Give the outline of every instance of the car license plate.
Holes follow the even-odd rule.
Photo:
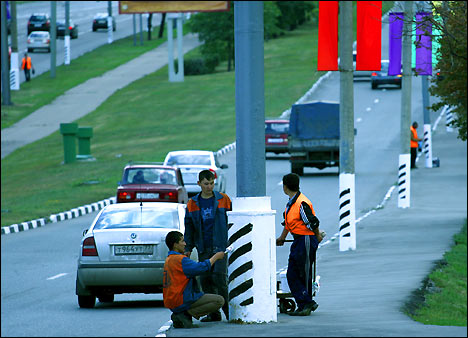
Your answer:
[[[284,142],[283,139],[276,139],[278,138],[270,139],[272,138],[268,139],[268,142],[271,143],[282,143]]]
[[[159,197],[159,193],[137,193],[136,195],[136,199],[158,199]]]
[[[153,245],[115,245],[114,248],[114,254],[117,255],[135,255],[148,254],[152,254],[153,252]]]
[[[43,25],[41,24],[34,24],[35,27],[40,27]]]

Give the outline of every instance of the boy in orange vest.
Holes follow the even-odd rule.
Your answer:
[[[284,228],[281,235],[276,240],[276,245],[281,246],[284,244],[286,237],[290,231],[293,236],[294,240],[291,246],[288,263],[287,276],[288,285],[299,309],[289,314],[293,316],[307,316],[318,308],[318,304],[312,299],[312,294],[313,272],[312,268],[316,258],[316,252],[318,245],[323,239],[324,233],[319,230],[319,221],[315,214],[312,204],[308,198],[299,191],[299,175],[292,173],[283,176],[283,192],[290,197],[284,213]]]
[[[173,312],[171,316],[172,321],[175,328],[192,328],[192,316],[198,319],[202,316],[207,315],[219,310],[224,304],[224,298],[219,295],[203,293],[199,289],[195,277],[209,270],[217,260],[224,258],[224,252],[217,252],[212,257],[201,262],[196,262],[187,257],[184,253],[186,244],[183,234],[178,231],[170,231],[166,237],[165,242],[170,251],[164,265],[163,296],[164,306],[168,308]]]
[[[26,81],[30,81],[30,72],[32,68],[33,72],[34,74],[34,68],[32,64],[31,57],[29,57],[27,53],[25,53],[23,58],[22,61],[21,69],[23,69],[25,74]]]
[[[417,137],[419,136],[418,135],[416,129],[418,128],[418,124],[415,120],[412,125],[411,127],[410,125],[411,134],[410,147],[411,153],[410,151],[411,165],[411,169],[417,169],[416,162],[418,146],[418,141],[419,143],[422,139]]]

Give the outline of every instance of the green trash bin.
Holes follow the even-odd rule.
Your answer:
[[[95,159],[91,156],[90,144],[91,145],[90,139],[91,139],[93,135],[93,131],[92,127],[79,127],[78,130],[77,134],[78,140],[78,155],[76,156],[77,160],[91,160]]]
[[[78,129],[78,123],[60,123],[60,132],[63,136],[64,152],[64,164],[72,163],[76,161],[76,136]]]

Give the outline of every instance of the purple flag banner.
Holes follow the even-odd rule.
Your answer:
[[[388,75],[397,75],[401,74],[402,50],[403,19],[405,15],[401,12],[395,12],[389,14],[389,64]]]
[[[419,75],[432,75],[432,41],[431,37],[432,33],[432,23],[424,18],[428,16],[432,16],[430,12],[417,12],[416,15],[416,72]]]

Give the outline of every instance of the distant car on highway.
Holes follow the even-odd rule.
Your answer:
[[[117,203],[144,201],[188,203],[188,195],[183,180],[181,170],[176,167],[152,163],[130,163],[124,167],[123,172],[122,180],[118,182],[117,195]]]
[[[372,72],[371,81],[371,89],[377,89],[381,85],[394,85],[398,86],[398,88],[402,89],[402,77],[401,73],[397,75],[388,75],[389,64],[389,60],[381,60],[381,70]]]
[[[99,13],[94,16],[92,26],[92,31],[94,32],[98,30],[96,29],[107,29],[108,27],[108,23],[107,19],[108,17],[108,13]],[[115,19],[112,15],[112,30],[115,31],[116,27]]]
[[[78,25],[73,22],[74,21],[69,20],[69,25],[68,29],[70,33],[70,39],[74,39],[78,38]],[[57,21],[56,24],[56,35],[57,37],[61,36],[64,37],[66,32],[65,21]]]
[[[274,152],[275,154],[284,153],[288,153],[288,138],[289,124],[289,120],[283,119],[267,119],[265,122],[265,152]]]
[[[229,167],[225,164],[220,165],[216,156],[213,151],[189,150],[183,150],[181,151],[172,151],[167,154],[164,161],[164,165],[175,165],[180,168],[183,176],[185,186],[187,190],[189,197],[195,195],[201,191],[201,187],[197,185],[199,172],[206,169],[213,171],[215,175],[215,183],[214,190],[225,193],[226,189],[226,176],[223,170]]]
[[[50,34],[49,32],[41,31],[34,31],[28,36],[27,41],[27,52],[31,52],[36,49],[46,49],[48,53],[49,52],[51,51],[50,46]]]
[[[31,15],[28,21],[27,26],[27,35],[31,34],[31,32],[36,31],[45,31],[50,32],[50,18],[48,14],[44,13],[36,13]]]
[[[85,230],[81,241],[77,265],[76,284],[76,294],[80,308],[94,308],[97,297],[100,302],[114,302],[114,294],[131,293],[162,293],[164,264],[168,253],[168,249],[165,243],[165,237],[171,231],[176,230],[184,232],[185,205],[177,203],[155,202],[144,202],[142,203],[122,203],[108,205],[99,212],[88,230]],[[190,258],[198,260],[196,252]]]

